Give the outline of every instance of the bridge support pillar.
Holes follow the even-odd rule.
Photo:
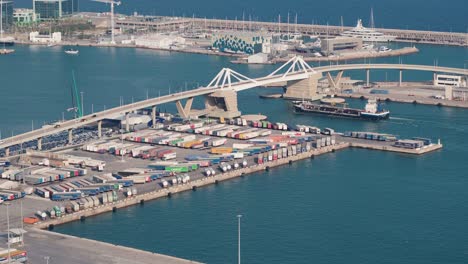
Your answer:
[[[43,137],[37,139],[37,148],[38,150],[42,150],[42,138]]]
[[[152,106],[152,111],[151,115],[152,119],[152,128],[156,128],[156,106]]]
[[[344,71],[339,71],[335,79],[332,77],[330,72],[327,72],[327,77],[330,88],[338,89],[340,88],[340,84],[342,76]]]
[[[242,113],[238,110],[237,93],[235,90],[222,89],[206,96],[205,99],[205,110],[208,116],[219,118],[223,117],[224,118],[232,118],[239,117]]]
[[[129,114],[130,113],[125,113],[125,131],[128,132],[130,131]]]
[[[68,131],[68,144],[73,144],[73,131],[74,130],[70,129]]]
[[[366,69],[366,86],[368,86],[369,88],[370,82],[370,69]]]
[[[183,106],[181,101],[180,100],[176,101],[176,105],[179,115],[184,118],[188,118],[190,116],[190,112],[192,107],[193,99],[193,97],[191,97],[187,99],[185,106]]]
[[[101,138],[102,136],[102,120],[98,121],[97,125],[98,127],[98,138]]]
[[[401,69],[399,72],[399,87],[401,87],[402,86],[403,72]]]
[[[437,74],[435,71],[433,74],[433,85],[435,86],[437,82]]]
[[[282,95],[286,99],[293,99],[291,100],[298,99],[317,100],[321,98],[321,97],[317,92],[318,80],[323,77],[321,73],[311,73],[308,79],[288,81],[287,86],[286,92]]]
[[[6,157],[10,156],[10,148],[8,147],[6,148],[5,149],[5,155]]]

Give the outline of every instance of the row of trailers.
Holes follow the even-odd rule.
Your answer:
[[[302,153],[311,151],[312,148],[319,148],[327,146],[331,146],[336,144],[335,138],[330,136],[328,137],[317,138],[314,142],[305,142],[294,145],[291,145],[287,147],[282,147],[278,149],[268,151],[268,152],[258,154],[255,160],[256,164],[262,164],[264,163],[286,158],[291,156],[295,156]]]
[[[128,187],[133,185],[133,181],[129,180],[119,180],[109,181],[105,183],[96,183],[86,179],[75,180],[77,181],[63,182],[59,184],[42,187],[36,187],[34,193],[44,198],[49,198],[54,201],[75,200],[85,197],[92,196],[96,196],[103,193],[116,191],[123,187]]]
[[[10,201],[20,199],[25,197],[26,196],[26,192],[22,191],[17,191],[6,189],[0,189],[0,200],[3,201]]]
[[[55,206],[51,208],[53,209],[49,209],[42,211],[37,211],[35,215],[40,220],[44,221],[48,218],[55,219],[53,218],[61,217],[66,214],[69,214],[83,210],[114,202],[118,201],[118,196],[116,190],[111,192],[106,192],[99,196],[85,197],[81,198],[78,200],[70,201],[62,206]]]

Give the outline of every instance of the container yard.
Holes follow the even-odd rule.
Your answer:
[[[58,152],[29,151],[14,159],[1,159],[0,164],[1,173],[0,192],[0,200],[14,202],[19,199],[24,200],[24,215],[15,217],[29,227],[53,230],[55,225],[78,220],[85,221],[86,217],[106,212],[117,212],[119,208],[137,204],[142,204],[147,200],[170,196],[183,191],[195,190],[200,187],[260,171],[269,170],[273,167],[290,164],[296,161],[351,147],[415,154],[422,154],[439,149],[443,145],[432,143],[431,139],[419,137],[404,139],[397,136],[383,133],[346,131],[341,133],[329,128],[262,121],[249,121],[239,118],[225,121],[201,120],[192,121],[173,120],[152,128],[127,133],[120,136],[97,139],[93,138],[79,146]]]
[[[0,198],[6,202],[26,197],[25,187],[29,188],[28,194],[48,202],[44,206],[35,207],[22,221],[43,228],[52,228],[56,224],[78,219],[82,216],[87,216],[152,199],[169,195],[256,171],[263,170],[313,156],[349,147],[354,147],[417,154],[422,154],[441,148],[441,143],[433,144],[431,139],[418,137],[403,139],[391,134],[353,131],[337,132],[330,128],[321,128],[305,125],[293,125],[263,121],[249,121],[239,118],[222,122],[201,120],[195,121],[168,122],[157,129],[147,129],[124,134],[120,138],[98,139],[61,153],[29,151],[14,162],[4,159],[0,164],[2,179],[19,184],[15,189],[0,189]]]

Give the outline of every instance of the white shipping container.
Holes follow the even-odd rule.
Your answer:
[[[216,147],[219,146],[224,145],[226,143],[227,139],[217,139],[212,141],[212,146]]]
[[[272,134],[272,131],[268,130],[260,132],[260,136],[267,136]]]
[[[239,159],[244,158],[244,153],[242,152],[235,152],[230,155],[233,155],[234,159]]]
[[[163,155],[162,159],[165,160],[175,159],[177,156],[176,152],[171,152],[173,153],[167,153]]]
[[[291,132],[283,132],[280,134],[287,136],[293,137],[300,136],[304,136],[305,134],[305,132],[293,131],[289,131]]]
[[[254,145],[252,144],[248,144],[238,143],[234,143],[233,146],[234,149],[245,149],[250,147]]]

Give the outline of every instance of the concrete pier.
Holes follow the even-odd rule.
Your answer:
[[[250,175],[253,173],[266,170],[266,169],[288,164],[290,161],[293,162],[319,155],[332,152],[336,150],[346,149],[350,144],[342,142],[333,146],[329,146],[301,153],[297,155],[264,163],[265,164],[255,164],[245,168],[242,168],[213,176],[201,178],[197,180],[191,181],[185,184],[170,186],[169,188],[161,189],[127,198],[116,202],[110,203],[93,208],[80,211],[65,215],[60,218],[51,219],[35,224],[34,227],[45,229],[52,225],[58,225],[73,221],[79,220],[82,216],[86,217],[112,211],[114,207],[118,209],[129,206],[139,204],[142,199],[146,201],[165,197],[170,193],[173,194],[180,192],[192,190],[194,186],[197,188],[238,177],[245,175]]]
[[[152,128],[156,128],[156,106],[152,106],[152,111],[151,115],[152,121]]]
[[[68,144],[73,144],[73,129],[69,129],[68,132]]]
[[[101,138],[102,136],[102,120],[101,120],[97,122],[98,130],[98,137]]]
[[[369,86],[370,84],[370,69],[366,69],[366,85]]]
[[[125,113],[125,131],[128,132],[130,131],[129,117],[129,113]]]
[[[37,148],[38,150],[42,150],[42,137],[41,137],[37,139]]]
[[[25,236],[25,248],[28,252],[28,263],[45,263],[44,257],[48,255],[50,263],[84,264],[95,263],[107,264],[122,263],[155,264],[177,264],[200,263],[197,262],[136,249],[78,237],[56,233],[38,229],[27,229]]]
[[[400,69],[399,72],[399,82],[398,86],[401,87],[402,85],[403,74],[403,70]]]

